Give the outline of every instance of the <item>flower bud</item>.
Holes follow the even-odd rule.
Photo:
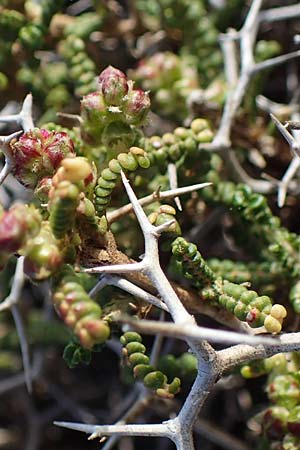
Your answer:
[[[60,181],[66,180],[72,183],[81,185],[82,183],[84,189],[90,188],[94,186],[96,181],[96,168],[94,163],[89,162],[87,158],[83,157],[77,157],[73,158],[66,158],[62,160],[61,165],[62,170],[60,172]]]
[[[41,218],[39,213],[34,206],[29,206],[21,204],[15,204],[10,209],[10,210],[3,213],[0,218],[0,244],[1,252],[14,253],[28,240],[36,235],[39,230],[41,222]]]
[[[2,215],[0,222],[0,244],[1,250],[10,253],[14,253],[19,249],[22,244],[24,236],[24,232],[26,231],[26,223],[21,219],[16,216],[13,211],[7,211]]]
[[[101,92],[92,92],[82,98],[81,103],[81,116],[82,120],[81,129],[81,134],[84,140],[92,144],[95,143],[100,142],[104,125],[106,124],[108,115],[108,111],[103,96]]]
[[[101,119],[102,116],[106,114],[107,110],[103,97],[101,93],[97,91],[98,92],[93,92],[86,95],[82,98],[81,103],[81,116],[83,120],[92,121]]]
[[[130,90],[124,109],[124,112],[126,116],[126,120],[129,124],[138,126],[143,124],[150,109],[150,99],[148,93],[140,89]]]
[[[42,178],[53,175],[63,158],[74,153],[74,145],[67,133],[63,132],[50,131],[36,128],[25,133],[15,142],[11,144],[11,152],[13,163],[13,173],[19,182],[25,186],[31,188],[35,188],[38,183]]]
[[[127,78],[125,74],[121,71],[111,66],[102,71],[98,79],[99,86],[102,93],[105,101],[107,105],[118,106],[121,102],[124,96],[127,94],[128,90]]]
[[[74,145],[72,141],[66,132],[58,132],[54,131],[48,136],[44,143],[44,153],[48,156],[50,165],[50,170],[57,169],[60,163],[66,156],[75,154]],[[48,162],[47,158],[45,161],[45,168]]]

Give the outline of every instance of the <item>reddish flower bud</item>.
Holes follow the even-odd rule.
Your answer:
[[[19,182],[25,186],[30,188],[34,188],[42,178],[53,175],[60,163],[62,159],[69,155],[74,154],[74,145],[67,133],[63,132],[48,131],[43,129],[36,128],[25,133],[15,142],[11,146],[11,152],[14,166],[13,173]]]
[[[127,100],[124,108],[124,112],[126,116],[127,123],[134,125],[141,125],[145,120],[148,113],[150,109],[150,99],[148,93],[140,89],[136,89],[131,91],[128,95],[128,99]]]
[[[107,122],[108,109],[104,101],[103,96],[101,92],[93,92],[85,96],[84,96],[81,102],[81,116],[82,120],[81,129],[81,135],[83,139],[91,144],[98,143],[100,142],[103,128]]]
[[[64,132],[54,132],[52,136],[50,136],[45,140],[44,145],[44,153],[48,156],[49,160],[45,159],[45,168],[48,161],[50,164],[49,170],[52,172],[52,169],[57,169],[60,163],[66,156],[75,154],[74,145],[72,141],[68,135]]]
[[[81,115],[83,120],[88,120],[99,119],[103,113],[105,114],[107,110],[103,97],[101,93],[97,91],[98,92],[93,92],[86,95],[82,98],[81,103]]]
[[[26,231],[26,224],[23,220],[19,220],[16,216],[12,211],[8,211],[3,214],[0,223],[0,244],[1,250],[9,253],[13,253],[17,251],[20,247],[23,241],[24,232]]]
[[[102,71],[98,79],[98,82],[105,101],[107,105],[118,106],[128,91],[128,87],[127,78],[125,74],[121,71],[111,66]]]
[[[13,253],[17,251],[27,240],[35,236],[40,229],[41,219],[39,212],[32,206],[28,207],[27,205],[17,204],[10,208],[10,210],[3,213],[0,219],[0,247],[2,252]]]

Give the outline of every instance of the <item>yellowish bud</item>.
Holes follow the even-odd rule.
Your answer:
[[[270,313],[272,317],[279,320],[284,318],[287,316],[287,312],[285,307],[284,306],[279,304],[276,304],[272,306]]]
[[[146,153],[142,148],[133,146],[134,147],[130,147],[129,151],[131,151],[129,152],[135,155],[139,155],[144,156]]]
[[[160,213],[163,213],[172,215],[176,215],[176,211],[172,206],[168,205],[161,205],[159,209]]]
[[[264,325],[267,331],[271,333],[278,333],[281,331],[282,327],[281,322],[272,316],[270,315],[268,315],[265,320],[264,323]]]
[[[85,179],[90,175],[92,171],[91,167],[89,163],[85,158],[81,157],[76,157],[74,158],[66,158],[62,160],[61,165],[64,170],[64,179],[74,183],[81,181]]]

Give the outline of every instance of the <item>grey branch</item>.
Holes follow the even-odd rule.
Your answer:
[[[239,333],[231,331],[214,329],[187,324],[182,323],[179,325],[169,322],[160,322],[148,320],[136,320],[129,318],[120,318],[121,321],[130,324],[130,326],[144,334],[159,334],[184,340],[191,339],[196,342],[200,342],[206,340],[210,342],[228,344],[241,343],[253,345],[255,346],[259,344],[271,345],[276,343],[276,338],[272,338],[263,336],[254,336],[252,335]]]
[[[252,347],[245,345],[237,345],[218,352],[218,356],[222,365],[223,371],[225,371],[242,363],[257,359],[260,359],[272,356],[279,353],[298,351],[300,350],[300,332],[296,333],[287,333],[277,337],[273,345],[259,345],[256,347]]]
[[[19,257],[17,262],[12,286],[10,293],[0,304],[0,312],[9,309],[15,304],[19,301],[25,280],[24,271],[23,272],[24,257],[23,256]]]
[[[79,423],[65,422],[54,422],[55,425],[66,428],[86,433],[90,435],[89,439],[93,439],[104,436],[110,436],[114,435],[125,436],[162,436],[171,438],[173,440],[176,431],[174,426],[172,427],[174,421],[170,421],[162,424],[126,424],[104,425],[101,426],[97,425],[88,425]]]
[[[286,126],[285,126],[279,121],[275,115],[271,114],[270,115],[276,126],[280,132],[289,144],[290,147],[294,154],[300,157],[300,145],[296,140],[292,134],[287,130]]]
[[[259,15],[259,21],[262,22],[271,22],[297,18],[300,16],[300,7],[299,3],[297,4],[288,6],[284,7],[285,6],[273,8],[262,11]]]
[[[165,191],[158,191],[145,197],[138,200],[141,205],[145,206],[159,200],[167,199],[172,198],[204,188],[211,185],[211,183],[201,183],[193,185],[184,187]],[[107,213],[107,218],[109,224],[128,214],[133,211],[133,207],[131,203],[130,203],[114,211]]]
[[[135,284],[124,278],[119,277],[116,275],[106,275],[99,280],[99,281],[89,293],[89,295],[93,297],[100,290],[106,285],[112,285],[117,287],[155,306],[159,308],[168,312],[168,308],[163,302],[153,295],[147,292],[143,289],[135,285]]]

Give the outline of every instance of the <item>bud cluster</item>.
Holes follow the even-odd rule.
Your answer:
[[[135,127],[143,124],[150,109],[150,101],[148,93],[140,89],[134,89],[133,82],[129,80],[123,72],[111,66],[102,71],[98,79],[98,90],[83,97],[81,104],[81,114],[82,120],[81,131],[83,139],[92,144],[111,146],[119,146],[127,148],[133,144],[136,137]]]
[[[205,6],[206,2],[204,1],[191,2],[190,0],[152,0],[151,2],[143,0],[137,0],[137,6],[142,12],[146,12],[152,16],[151,18],[154,22],[158,20],[162,23],[164,28],[170,36],[175,36],[181,40],[180,54],[184,57],[188,56],[196,59],[194,64],[197,68],[201,78],[201,82],[206,85],[210,83],[220,71],[220,67],[222,63],[222,57],[218,45],[218,31],[215,24],[215,14],[209,14]],[[224,9],[220,7],[220,20],[223,30],[224,24]]]
[[[272,449],[279,450],[298,450],[300,441],[300,402],[299,361],[299,357],[297,353],[281,353],[262,360],[256,360],[242,366],[241,373],[245,378],[253,378],[268,374],[267,386],[266,391],[269,399],[272,405],[262,412],[258,414],[255,418],[261,425],[265,439]]]
[[[51,0],[45,0],[38,4],[32,0],[27,0],[24,5],[27,18],[26,22],[19,31],[18,35],[18,39],[15,44],[17,48],[20,46],[27,50],[37,50],[43,46],[49,23],[52,17],[62,4],[61,0],[54,2]]]
[[[66,132],[51,132],[47,130],[35,128],[23,134],[17,141],[13,141],[10,146],[11,160],[13,167],[13,173],[17,180],[26,187],[34,189],[40,180],[48,176],[52,176],[58,168],[62,160],[66,157],[74,154],[74,144]]]

